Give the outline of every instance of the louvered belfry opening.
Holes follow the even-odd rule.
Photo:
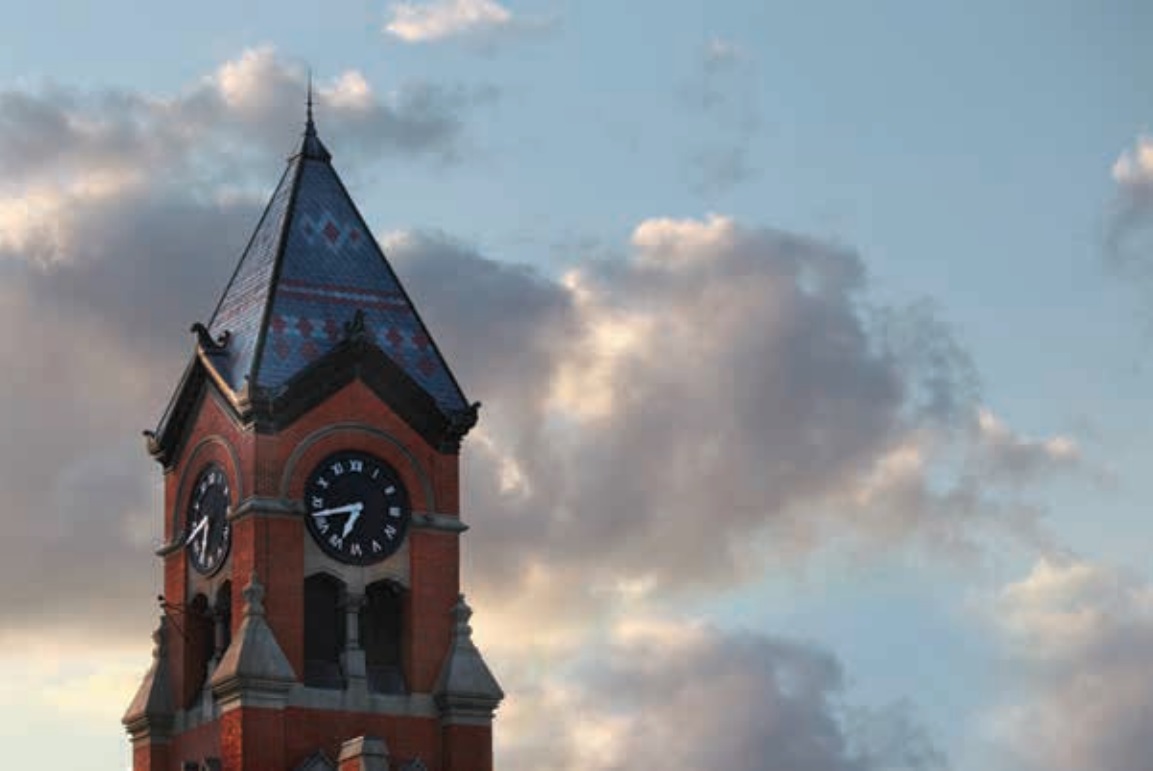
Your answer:
[[[307,577],[304,583],[304,655],[305,659],[304,684],[310,687],[333,689],[342,689],[345,685],[345,676],[341,666],[341,655],[345,646],[345,620],[341,604],[344,587],[338,579],[325,574],[319,574]]]
[[[231,640],[232,610],[232,581],[225,580],[217,593],[214,608],[213,617],[215,624],[215,658],[218,662],[230,644]]]
[[[360,641],[365,653],[366,670],[369,690],[380,693],[403,693],[407,690],[403,675],[402,660],[403,588],[394,582],[385,580],[367,586],[359,617]]]
[[[188,605],[182,621],[185,627],[183,631],[186,643],[185,672],[189,686],[185,694],[187,703],[192,703],[200,692],[204,684],[215,647],[214,627],[207,597],[203,594],[197,594]]]

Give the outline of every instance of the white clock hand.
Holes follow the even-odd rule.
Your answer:
[[[341,537],[342,539],[348,536],[353,529],[358,519],[363,508],[363,504],[357,503],[351,513],[345,524]]]
[[[189,533],[186,539],[186,544],[191,543],[196,536],[202,531],[206,531],[208,522],[208,518],[204,516]]]
[[[324,517],[340,514],[353,513],[358,514],[363,508],[363,503],[358,502],[350,504],[311,512],[311,516],[315,518]]]

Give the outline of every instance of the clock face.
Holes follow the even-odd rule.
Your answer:
[[[307,527],[319,546],[331,556],[345,563],[365,565],[383,560],[401,546],[411,517],[408,496],[399,476],[391,466],[369,454],[358,451],[342,451],[329,456],[316,467],[307,479],[304,494]]]
[[[231,510],[230,490],[227,476],[219,465],[212,464],[202,471],[192,492],[186,518],[187,528],[185,538],[185,546],[189,554],[189,561],[198,572],[207,575],[212,574],[221,567],[230,547],[231,528],[227,518]]]

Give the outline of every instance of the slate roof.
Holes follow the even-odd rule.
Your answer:
[[[331,155],[320,140],[310,112],[300,149],[291,159],[207,327],[213,339],[228,335],[227,344],[210,358],[219,375],[235,393],[247,392],[275,396],[313,363],[333,350],[347,335],[347,326],[361,310],[367,338],[432,398],[446,417],[468,409],[466,399],[408,296],[331,164]]]

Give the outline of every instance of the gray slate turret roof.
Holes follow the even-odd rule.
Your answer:
[[[410,299],[331,164],[331,155],[316,132],[310,108],[303,138],[262,215],[207,326],[192,324],[197,340],[194,354],[155,431],[145,431],[149,452],[167,468],[175,459],[204,388],[216,388],[240,420],[255,423],[262,430],[278,430],[357,377],[440,452],[455,452],[477,420],[479,403],[469,404]]]
[[[227,346],[211,359],[219,374],[233,391],[275,394],[311,364],[332,350],[346,335],[346,327],[360,309],[367,337],[432,398],[446,416],[468,408],[461,390],[412,303],[331,164],[331,155],[317,134],[310,110],[301,147],[291,159],[207,327],[214,340],[228,334]]]

